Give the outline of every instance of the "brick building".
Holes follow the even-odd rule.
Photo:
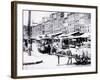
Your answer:
[[[68,34],[76,32],[86,33],[90,33],[91,23],[91,15],[88,13],[81,13],[65,12],[67,13],[63,12],[54,12],[53,14],[52,12],[48,18],[47,17],[43,17],[41,21],[41,23],[36,24],[32,26],[32,35],[30,36],[35,37],[41,35],[49,34],[53,35],[51,34],[64,33]]]

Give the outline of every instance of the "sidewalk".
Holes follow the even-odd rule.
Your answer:
[[[25,65],[22,67],[27,70],[28,68],[28,70],[31,69],[29,70],[38,69],[53,69],[60,68],[73,67],[74,65],[74,67],[78,65],[71,64],[73,65],[67,65],[68,57],[67,56],[63,57],[60,57],[60,63],[58,66],[58,57],[55,55],[41,54],[43,53],[38,52],[38,50],[34,50],[33,52],[32,50],[32,56],[29,56],[28,53],[24,52],[23,54],[24,54],[23,58],[25,58],[23,60],[24,64],[27,63],[31,63],[27,65]],[[72,51],[73,54],[75,51],[75,49],[74,48],[71,49]],[[73,64],[75,62],[75,61],[74,57],[72,60]],[[82,66],[81,64],[80,66]],[[86,66],[88,66],[87,64]]]
[[[28,56],[28,53],[23,53],[25,54],[24,57],[24,64],[26,63],[30,63],[30,65],[24,65],[24,70],[25,69],[44,69],[55,68],[59,68],[59,66],[66,66],[68,58],[66,57],[68,56],[64,57],[61,57],[60,59],[60,63],[58,66],[58,57],[54,55],[43,54],[39,53],[35,54],[32,53],[32,56]],[[33,63],[41,61],[43,62],[36,64],[31,64],[31,63],[35,62]]]

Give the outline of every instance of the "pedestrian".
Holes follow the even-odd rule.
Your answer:
[[[82,64],[83,62],[83,60],[85,55],[83,50],[84,49],[77,46],[76,47],[76,58],[75,59],[77,64]]]
[[[57,48],[57,42],[54,42],[52,45],[52,53],[55,54],[56,54]]]
[[[72,53],[69,47],[68,48],[67,53],[68,59],[67,64],[69,64],[67,65],[72,64]]]

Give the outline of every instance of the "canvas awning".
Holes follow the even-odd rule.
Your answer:
[[[79,36],[85,33],[77,32],[71,35],[75,36]]]

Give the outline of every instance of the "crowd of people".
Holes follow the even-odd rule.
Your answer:
[[[90,59],[91,59],[90,52],[89,53],[88,49],[84,48],[83,42],[80,46],[75,45],[74,44],[75,48],[71,48],[69,43],[69,45],[67,45],[68,46],[64,49],[63,50],[62,45],[66,45],[65,44],[59,40],[55,41],[53,41],[50,39],[43,39],[38,41],[36,40],[32,41],[26,40],[24,42],[24,49],[23,47],[24,51],[28,51],[27,52],[31,57],[31,52],[33,51],[34,53],[34,50],[41,53],[42,54],[55,55],[59,57],[66,56],[67,56],[68,59],[67,64],[72,64],[73,63],[72,60],[74,58],[76,62],[76,64],[86,64],[91,62]]]

